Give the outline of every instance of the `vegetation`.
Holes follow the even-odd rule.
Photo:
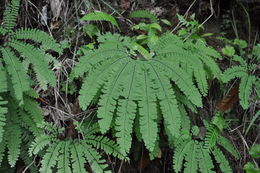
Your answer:
[[[222,37],[227,46],[220,51],[208,45],[206,37],[214,35],[210,33],[201,33],[203,27],[192,14],[189,20],[186,16],[177,15],[179,22],[177,31],[170,29],[173,24],[169,20],[163,19],[146,10],[138,10],[131,12],[128,18],[141,21],[136,24],[131,21],[129,28],[133,34],[123,34],[119,23],[112,15],[102,11],[91,12],[80,18],[87,24],[81,28],[88,37],[78,50],[77,43],[70,42],[68,46],[63,46],[64,42],[58,43],[53,38],[43,31],[26,27],[17,28],[16,23],[20,5],[20,0],[10,0],[3,14],[3,21],[0,28],[0,172],[16,172],[23,171],[47,173],[56,172],[60,173],[111,172],[121,171],[122,164],[127,161],[132,162],[134,149],[143,145],[149,156],[148,162],[156,158],[160,158],[162,148],[167,148],[171,156],[171,172],[197,173],[195,172],[207,173],[217,172],[230,173],[235,172],[233,163],[240,159],[242,154],[227,133],[239,119],[232,117],[232,109],[234,105],[229,103],[239,101],[236,109],[240,111],[240,105],[245,114],[250,111],[254,114],[248,121],[243,116],[243,136],[252,132],[253,126],[259,128],[259,114],[258,108],[260,93],[259,89],[260,83],[259,70],[260,54],[260,44],[255,43],[252,47],[245,41],[238,38],[234,40]],[[42,97],[44,91],[50,98],[59,94],[61,99],[52,100],[56,106],[62,101],[70,110],[66,119],[62,110],[62,118],[54,114],[54,118],[45,113],[38,101],[48,104]],[[55,72],[60,73],[58,66],[62,68],[62,62],[56,57],[65,54],[64,48],[75,46],[73,57],[73,65],[66,78],[60,79]],[[213,82],[221,87],[215,86],[220,93],[226,93],[225,88],[229,87],[232,82],[237,84],[240,89],[236,92],[232,87],[229,95],[220,101],[220,105],[228,105],[226,109],[215,108],[213,104],[206,101],[210,99]],[[259,146],[256,142],[248,151],[251,157],[251,161],[246,163],[242,169],[248,173],[258,172]],[[103,21],[112,25],[120,34],[116,32],[107,32],[99,24]],[[206,114],[206,104],[211,104],[211,113]],[[220,65],[226,61],[230,63],[225,69]],[[68,104],[68,100],[74,100],[74,105]],[[116,160],[121,160],[121,165],[117,166]],[[95,25],[93,21],[100,21]]]

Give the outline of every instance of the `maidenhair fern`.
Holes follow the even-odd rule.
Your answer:
[[[77,124],[76,130],[77,129],[82,138],[74,139],[70,138],[64,139],[57,138],[62,134],[62,129],[58,129],[52,124],[47,123],[43,123],[39,126],[51,133],[47,135],[38,136],[32,144],[29,151],[31,155],[37,154],[46,147],[46,153],[45,153],[41,162],[41,167],[39,171],[42,173],[51,173],[53,169],[56,169],[58,173],[67,173],[72,172],[83,173],[87,172],[85,168],[85,164],[88,163],[93,171],[98,173],[107,172],[106,169],[108,166],[105,160],[101,156],[97,150],[100,149],[106,153],[124,160],[124,156],[120,153],[118,145],[108,138],[104,136],[94,135],[100,131],[97,123],[88,127],[84,125]]]
[[[5,64],[4,68],[5,68],[11,81],[12,85],[9,86],[13,88],[12,89],[14,98],[19,101],[19,104],[23,104],[23,93],[30,90],[30,84],[29,79],[26,73],[28,68],[26,70],[25,64],[31,64],[36,75],[37,80],[42,88],[46,89],[48,84],[54,86],[56,81],[54,74],[49,68],[49,64],[50,60],[46,57],[52,56],[44,52],[48,50],[53,50],[61,54],[62,49],[56,44],[54,40],[45,33],[39,30],[34,29],[24,28],[14,30],[16,23],[16,17],[18,12],[20,0],[12,0],[4,13],[3,24],[0,28],[0,39],[3,40],[3,44],[0,45],[0,49],[1,63]],[[35,42],[39,46],[35,46],[26,42],[28,40]]]
[[[201,172],[202,173],[214,173],[214,161],[219,164],[219,167],[222,173],[231,173],[233,172],[227,159],[223,153],[218,146],[219,144],[230,153],[234,157],[238,160],[239,156],[237,152],[229,141],[229,140],[224,137],[220,135],[221,129],[219,129],[220,125],[225,125],[224,118],[218,115],[213,118],[211,123],[206,125],[207,129],[207,133],[205,137],[200,135],[198,127],[193,128],[191,133],[187,131],[182,131],[182,135],[179,137],[175,143],[175,147],[176,147],[173,158],[173,167],[175,172],[181,172],[184,165],[184,172],[191,173]],[[189,124],[189,120],[183,116],[184,121]],[[216,120],[220,120],[217,125],[215,124]],[[185,124],[181,125],[186,128]]]
[[[5,104],[1,105],[4,110],[4,114],[1,118],[2,122],[0,124],[3,125],[1,133],[0,133],[3,137],[0,143],[0,166],[2,161],[5,149],[7,149],[7,155],[8,161],[11,167],[15,165],[17,160],[20,156],[22,137],[25,129],[34,136],[39,136],[42,134],[42,130],[35,125],[42,122],[43,120],[42,114],[37,103],[32,98],[28,96],[24,96],[24,106],[18,106],[18,104],[13,98],[8,98],[4,95]]]
[[[253,75],[252,71],[254,71],[257,67],[253,64],[247,64],[247,63],[242,57],[235,55],[234,56],[233,60],[239,62],[240,65],[237,65],[233,66],[225,71],[223,74],[223,80],[225,83],[235,78],[240,78],[239,91],[239,97],[241,106],[245,109],[247,109],[249,106],[249,100],[251,92],[252,89],[254,85],[256,86],[260,86],[259,79],[257,76]]]
[[[99,46],[97,49],[86,52],[86,55],[81,57],[76,65],[72,74],[76,77],[81,77],[88,72],[88,76],[84,81],[80,93],[79,99],[80,105],[84,111],[87,107],[96,102],[99,96],[98,104],[99,106],[97,113],[98,121],[102,133],[107,132],[111,126],[115,128],[117,140],[123,152],[128,153],[131,146],[134,119],[138,118],[137,125],[141,132],[142,138],[148,150],[151,152],[155,150],[155,145],[158,138],[159,126],[157,121],[159,113],[158,108],[163,116],[164,125],[171,135],[178,137],[180,133],[181,118],[176,97],[176,94],[183,96],[187,102],[200,107],[202,106],[202,95],[206,95],[208,90],[207,81],[208,74],[220,75],[220,71],[213,59],[219,57],[218,53],[210,48],[206,47],[203,42],[192,43],[192,42],[184,42],[178,37],[172,34],[167,33],[160,37],[156,44],[148,44],[149,48],[149,59],[142,55],[142,51],[135,52],[135,50],[140,50],[140,46],[132,39],[128,37],[123,37],[117,34],[112,34],[108,33],[98,38]],[[198,88],[194,85],[196,81]],[[112,125],[112,121],[115,121]]]
[[[31,79],[35,75],[39,84],[42,89],[47,89],[48,84],[55,86],[56,81],[54,73],[50,69],[49,63],[57,61],[48,53],[52,50],[61,54],[62,50],[56,42],[44,32],[34,29],[25,28],[15,29],[17,16],[20,4],[20,0],[11,0],[4,13],[2,25],[0,27],[0,98],[0,170],[4,169],[4,163],[8,163],[11,168],[15,166],[18,159],[24,160],[25,164],[29,162],[31,158],[26,154],[27,152],[24,147],[28,141],[23,138],[25,134],[27,134],[30,142],[34,137],[39,136],[44,132],[39,128],[35,124],[42,123],[43,119],[42,113],[37,102],[35,100],[38,96],[36,92],[30,88],[33,83]],[[34,72],[30,77],[28,69],[33,69]],[[8,162],[2,162],[5,157]]]

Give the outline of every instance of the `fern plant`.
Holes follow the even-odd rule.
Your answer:
[[[183,128],[181,136],[175,141],[174,147],[176,147],[175,152],[173,158],[173,167],[175,172],[179,172],[184,169],[184,172],[191,173],[201,172],[202,173],[214,173],[214,167],[213,160],[219,164],[220,170],[224,173],[231,173],[233,172],[229,164],[228,160],[218,146],[219,144],[230,153],[234,157],[237,159],[239,158],[239,154],[234,148],[232,144],[225,137],[221,136],[221,132],[225,126],[225,121],[222,116],[218,115],[214,116],[210,124],[205,122],[207,131],[206,136],[202,135],[199,128],[195,125],[191,130],[190,126],[190,122],[186,114],[182,114],[182,119],[183,121],[182,126]]]
[[[41,162],[41,168],[38,170],[42,173],[50,173],[54,170],[58,173],[68,173],[72,172],[79,173],[83,173],[87,172],[85,167],[87,162],[90,164],[91,168],[94,172],[100,173],[105,172],[111,172],[105,170],[108,166],[97,150],[102,149],[106,153],[124,160],[124,156],[120,153],[118,145],[108,138],[104,136],[94,135],[99,132],[98,124],[94,124],[90,126],[75,123],[77,126],[78,134],[81,138],[74,139],[70,138],[64,139],[59,138],[63,132],[64,129],[58,128],[54,125],[50,123],[43,123],[38,126],[49,132],[49,134],[38,136],[32,144],[29,151],[30,155],[35,155],[46,148],[45,153]]]
[[[11,93],[15,99],[19,101],[19,104],[23,104],[23,93],[30,90],[30,83],[27,73],[28,66],[32,66],[34,71],[36,75],[37,80],[40,84],[41,88],[46,89],[48,84],[54,87],[56,79],[53,71],[49,70],[49,63],[56,60],[49,54],[44,53],[48,50],[53,50],[61,54],[62,50],[55,41],[44,32],[36,29],[22,28],[18,29],[14,29],[19,8],[20,0],[12,0],[7,8],[4,13],[3,23],[0,27],[0,34],[1,44],[0,46],[1,64],[5,63],[4,68],[8,74],[8,78],[11,82],[10,89],[8,89],[13,91]],[[38,43],[33,45],[28,43],[27,40],[29,40]],[[40,46],[33,46],[38,44]]]
[[[0,28],[0,108],[0,168],[2,168],[2,164],[3,158],[7,158],[7,162],[10,167],[14,167],[18,158],[22,159],[27,164],[30,157],[26,153],[25,143],[29,142],[23,138],[24,134],[28,134],[28,139],[31,139],[42,134],[42,130],[35,125],[43,121],[43,116],[38,104],[35,100],[38,96],[38,94],[30,88],[33,82],[28,74],[28,69],[33,69],[35,73],[34,73],[41,88],[46,89],[48,84],[54,86],[56,82],[54,73],[50,69],[49,63],[57,61],[47,51],[53,50],[61,54],[62,50],[56,42],[44,32],[34,29],[24,28],[16,29],[16,18],[19,10],[20,0],[11,0],[4,13],[3,18],[3,22]]]
[[[258,65],[260,61],[259,54],[259,53],[255,54],[248,55],[248,59],[247,57],[248,62],[241,56],[234,54],[232,58],[233,61],[237,62],[237,64],[232,66],[225,71],[222,78],[223,82],[226,83],[230,81],[235,78],[239,78],[240,79],[239,90],[239,95],[240,105],[241,105],[243,109],[247,109],[249,107],[249,103],[251,92],[255,85],[256,88],[260,86],[260,79],[257,73],[256,73],[259,69]],[[257,91],[258,95],[258,98],[260,95],[260,91]]]
[[[33,138],[37,136],[41,136],[42,130],[35,125],[42,122],[43,118],[42,113],[39,107],[37,102],[31,97],[36,94],[32,92],[27,95],[24,94],[24,103],[22,106],[18,106],[18,102],[6,94],[0,94],[5,101],[3,103],[1,109],[5,111],[1,111],[2,114],[0,126],[1,131],[0,146],[0,168],[4,157],[5,151],[7,152],[7,157],[10,167],[14,167],[18,158],[25,159],[30,157],[28,156],[22,158],[22,155],[25,155],[27,151],[21,150],[24,145],[23,135],[27,133],[29,138]],[[27,96],[30,94],[32,96]]]
[[[155,44],[148,44],[146,50],[150,50],[151,59],[148,59],[135,51],[139,49],[134,39],[116,34],[107,33],[98,38],[99,44],[98,48],[93,50],[89,50],[86,55],[81,57],[75,67],[72,75],[76,77],[83,77],[86,72],[88,76],[84,81],[80,93],[79,100],[81,108],[85,110],[93,103],[97,103],[97,99],[99,98],[98,102],[99,108],[97,112],[101,132],[104,133],[108,131],[110,127],[115,128],[117,140],[123,153],[128,153],[131,146],[133,127],[134,120],[138,122],[136,129],[139,129],[147,149],[151,152],[155,150],[155,145],[158,138],[159,126],[159,115],[163,114],[163,122],[165,127],[171,135],[178,137],[180,134],[180,127],[181,119],[175,92],[176,88],[181,92],[177,92],[192,104],[190,105],[202,106],[202,95],[207,95],[207,74],[213,74],[219,77],[220,71],[213,58],[219,58],[219,54],[201,42],[193,43],[189,41],[184,42],[178,37],[169,33],[164,34]],[[193,83],[196,82],[198,89]]]

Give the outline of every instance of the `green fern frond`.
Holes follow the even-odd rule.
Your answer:
[[[8,161],[11,167],[14,167],[19,156],[20,152],[20,145],[22,141],[21,140],[21,136],[22,134],[20,126],[16,124],[12,123],[8,121],[5,128],[6,138],[6,146],[8,150]],[[9,111],[10,113],[10,110]]]
[[[85,156],[90,164],[92,169],[94,172],[107,173],[111,173],[111,171],[105,171],[105,170],[108,166],[105,161],[104,159],[101,159],[101,155],[98,152],[88,145],[84,144],[86,143],[81,143],[84,148],[83,152]]]
[[[239,159],[240,156],[238,152],[230,142],[228,139],[222,136],[219,136],[218,141],[217,139],[217,144],[218,144],[225,148],[225,150],[227,150],[235,159]]]
[[[88,148],[83,148],[83,146],[79,143],[72,143],[70,147],[71,157],[72,167],[75,172],[80,173],[86,173],[86,170],[84,168],[85,159],[84,158],[84,151],[88,150],[86,149]]]
[[[215,173],[214,169],[213,158],[218,163],[220,168],[223,173],[232,172],[232,171],[226,157],[223,155],[222,151],[218,148],[217,144],[221,145],[237,159],[239,155],[231,144],[230,144],[228,140],[220,135],[220,133],[224,126],[222,120],[224,118],[219,115],[215,115],[210,123],[206,123],[207,132],[206,137],[204,137],[203,141],[194,139],[193,138],[194,135],[197,135],[197,133],[190,132],[183,133],[179,138],[175,139],[175,147],[176,147],[173,158],[173,168],[175,172],[180,172],[184,168],[184,172],[191,173],[195,172],[210,173]],[[185,124],[182,125],[182,127],[188,125],[189,121],[185,120]],[[182,114],[182,119],[186,117]],[[217,123],[219,125],[214,125]]]
[[[47,149],[46,153],[43,158],[43,160],[41,162],[41,167],[39,171],[42,173],[52,173],[52,168],[56,165],[59,155],[59,150],[61,149],[62,143],[57,141],[57,142],[52,143],[52,145]]]
[[[23,104],[23,94],[24,92],[29,90],[30,86],[29,81],[24,68],[12,51],[8,48],[3,48],[5,49],[1,49],[2,55],[3,53],[3,58],[6,64],[7,71],[10,76],[11,76],[14,93],[15,97],[20,103],[21,104]]]
[[[70,155],[69,148],[71,143],[69,142],[71,141],[64,141],[60,143],[62,143],[62,145],[60,151],[60,155],[58,160],[58,164],[57,166],[58,170],[57,173],[71,173],[72,171],[71,172],[71,167],[69,166],[70,164]]]
[[[3,27],[7,32],[11,32],[14,27],[16,24],[16,20],[18,13],[20,4],[20,0],[11,0],[10,4],[7,7],[7,8],[4,13],[4,18],[3,16],[4,22]]]
[[[7,90],[7,75],[5,69],[4,69],[2,64],[2,60],[0,60],[0,93],[6,92]],[[0,52],[1,54],[1,49]]]
[[[31,157],[34,154],[36,154],[45,147],[49,145],[50,145],[51,141],[53,140],[52,136],[46,135],[40,135],[42,136],[37,136],[35,140],[32,143],[29,149],[29,153]]]
[[[11,36],[11,39],[20,40],[31,40],[33,41],[41,44],[41,48],[46,51],[47,50],[53,50],[61,54],[63,50],[60,47],[48,34],[40,30],[27,28],[22,28],[18,29],[13,33],[9,36]]]
[[[189,151],[191,144],[192,146],[192,141],[190,141],[179,139],[180,141],[179,140],[180,145],[177,145],[176,150],[175,148],[175,153],[173,157],[173,167],[175,171],[176,173],[177,171],[177,173],[181,171],[184,161],[186,154],[187,156],[188,149]]]
[[[241,66],[234,66],[226,70],[223,74],[222,80],[226,83],[227,82],[234,78],[238,77],[242,77],[247,75],[245,67]]]
[[[3,142],[0,142],[0,165],[2,165],[2,163],[4,156],[5,149],[6,145],[5,146],[5,141],[1,141]],[[4,134],[4,136],[5,136],[5,135]]]
[[[157,16],[156,16],[152,13],[146,10],[136,10],[129,14],[129,18],[145,18],[149,19],[152,23],[158,23],[158,19]]]
[[[85,143],[90,144],[95,148],[98,149],[102,149],[105,153],[113,156],[119,158],[119,159],[124,160],[125,158],[120,151],[120,149],[118,145],[115,142],[104,136],[98,136],[90,135],[86,135]]]
[[[3,101],[3,99],[0,95],[0,144],[3,140],[3,138],[4,128],[6,124],[6,120],[7,108],[5,106],[7,103],[7,101]]]
[[[199,150],[197,154],[198,154],[197,159],[198,159],[199,169],[201,173],[214,173],[214,171],[212,171],[214,167],[212,159],[209,152],[208,151],[204,149],[203,144],[199,143],[198,146]]]
[[[205,149],[210,149],[214,147],[215,146],[218,139],[220,135],[220,130],[215,126],[211,124],[210,124],[208,128],[207,127],[207,132],[205,138]]]
[[[39,83],[41,87],[45,90],[47,89],[47,84],[50,84],[51,86],[55,86],[56,80],[53,71],[51,71],[50,72],[48,63],[45,59],[44,54],[40,49],[37,49],[31,45],[27,44],[25,44],[22,42],[14,40],[11,41],[7,44],[12,47],[16,50],[30,62],[34,67],[34,71],[36,72],[36,76]]]
[[[121,30],[120,29],[119,26],[115,18],[112,16],[104,12],[98,11],[95,12],[87,14],[81,18],[82,20],[89,21],[107,21],[111,23],[113,25],[117,27],[117,29]]]
[[[223,173],[231,173],[233,172],[230,166],[228,161],[220,149],[216,147],[214,147],[212,151],[213,154],[216,160],[220,167],[220,168]]]
[[[140,99],[138,106],[139,106],[139,110],[140,120],[139,119],[140,125],[140,131],[145,144],[147,149],[151,152],[154,150],[156,138],[157,138],[158,132],[157,122],[156,121],[157,117],[156,98],[156,94],[154,89],[155,87],[154,80],[150,78],[148,73],[152,73],[151,72],[144,64],[143,70],[143,74],[136,74],[138,75],[135,79],[133,75],[134,80],[139,80],[139,86],[136,86],[140,88],[138,91],[140,92],[139,95],[140,96],[139,101]]]
[[[196,157],[197,145],[197,141],[191,141],[189,147],[188,151],[187,149],[186,158],[186,163],[184,164],[185,168],[184,169],[184,173],[193,173],[197,172],[198,168],[198,165]]]
[[[5,35],[7,31],[1,26],[0,27],[0,35]]]
[[[247,75],[246,73],[246,75],[242,77],[240,82],[239,89],[239,97],[241,106],[245,109],[247,109],[249,106],[249,100],[253,84],[255,81],[255,77],[250,75]]]

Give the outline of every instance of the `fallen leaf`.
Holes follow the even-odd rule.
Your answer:
[[[226,96],[216,104],[216,109],[221,112],[223,112],[231,108],[238,102],[239,98],[238,93],[239,95],[239,82],[234,85]]]

